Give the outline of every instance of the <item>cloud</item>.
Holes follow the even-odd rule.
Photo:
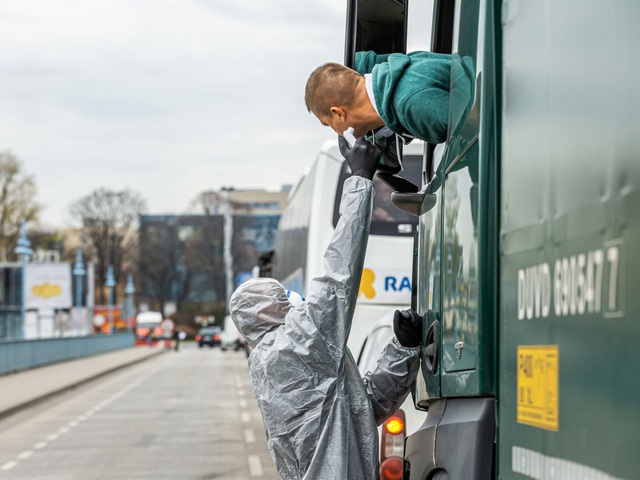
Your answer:
[[[151,213],[184,211],[197,192],[222,186],[279,188],[282,183],[294,183],[314,157],[323,140],[333,135],[305,111],[303,96],[307,75],[322,62],[341,60],[344,46],[345,5],[343,0],[206,1],[202,0],[96,0],[89,2],[78,0],[0,0],[0,43],[12,47],[0,49],[0,149],[10,148],[23,160],[26,170],[35,174],[41,202],[48,206],[42,219],[45,224],[62,226],[68,219],[68,204],[100,187],[137,190],[147,201]]]

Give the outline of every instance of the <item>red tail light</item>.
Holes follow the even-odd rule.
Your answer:
[[[381,464],[380,473],[381,480],[401,480],[403,473],[404,442],[406,433],[405,418],[404,412],[400,409],[382,425],[380,461]]]
[[[197,334],[199,335],[196,335],[195,339],[197,340],[195,341],[200,341],[201,339],[201,335]]]
[[[219,341],[220,339],[220,337],[217,333],[215,336],[214,334],[214,339],[215,341]]]
[[[403,458],[394,457],[386,460],[381,466],[381,472],[380,474],[381,480],[401,480],[403,476]]]

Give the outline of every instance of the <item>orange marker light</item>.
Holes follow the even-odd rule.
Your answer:
[[[402,432],[404,428],[404,423],[400,418],[396,417],[391,417],[390,419],[386,421],[386,425],[385,425],[388,432],[392,434],[398,434]]]

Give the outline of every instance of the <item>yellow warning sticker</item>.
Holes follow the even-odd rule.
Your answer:
[[[553,431],[558,431],[558,407],[559,401],[558,397],[559,375],[559,349],[557,345],[539,345],[537,346],[518,346],[517,353],[518,370],[517,377],[517,422],[524,424]]]

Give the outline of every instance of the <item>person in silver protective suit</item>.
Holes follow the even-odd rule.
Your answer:
[[[420,317],[411,310],[396,313],[394,320],[395,337],[385,348],[374,371],[361,376],[351,353],[346,346],[356,302],[366,249],[374,194],[372,179],[379,157],[378,151],[364,139],[359,139],[351,150],[341,136],[340,146],[353,174],[345,182],[340,207],[340,218],[324,257],[325,275],[312,280],[306,300],[292,302],[282,284],[271,278],[254,278],[240,285],[229,300],[231,317],[252,348],[249,360],[251,386],[262,414],[270,452],[282,479],[329,480],[370,480],[379,478],[378,441],[377,425],[389,418],[404,401],[417,375],[422,324]]]

